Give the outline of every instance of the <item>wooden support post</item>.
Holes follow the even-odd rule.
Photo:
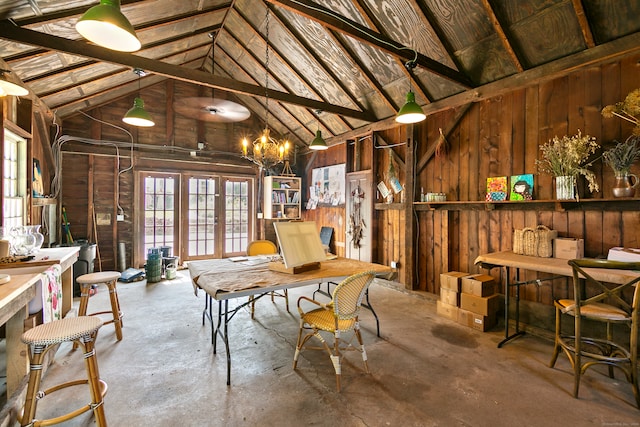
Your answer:
[[[415,248],[416,246],[414,229],[415,223],[413,212],[413,202],[415,191],[414,171],[415,165],[415,128],[413,124],[409,124],[406,128],[407,136],[407,147],[405,151],[405,198],[404,209],[405,213],[404,244],[405,263],[404,267],[405,283],[405,289],[412,290],[418,288],[418,283],[415,283]]]

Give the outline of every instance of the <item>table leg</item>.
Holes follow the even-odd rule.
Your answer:
[[[505,280],[505,312],[504,316],[505,328],[505,338],[499,343],[497,347],[500,348],[510,340],[525,333],[519,330],[519,310],[520,290],[519,269],[516,269],[516,282],[513,284],[516,288],[516,319],[515,332],[513,335],[509,335],[509,289],[512,284],[510,282],[510,268],[506,265],[505,270],[506,275]]]
[[[229,346],[228,335],[228,320],[229,322],[228,313],[228,300],[225,300],[224,321],[224,334],[223,338],[225,345],[226,352],[227,368],[227,385],[230,386],[231,370],[231,359]]]
[[[72,264],[70,267],[61,272],[62,294],[62,317],[64,318],[69,311],[71,310],[73,302],[73,269]]]
[[[365,295],[366,299],[366,303],[362,304],[363,306],[371,311],[374,317],[376,322],[377,332],[377,336],[380,337],[380,326],[378,317],[375,311],[371,305],[369,299],[369,289],[367,288]]]
[[[5,324],[6,332],[6,384],[7,398],[11,396],[18,388],[19,384],[28,373],[29,369],[29,365],[27,355],[27,346],[21,340],[22,333],[24,332],[24,322],[28,314],[27,306],[25,306],[10,317]]]

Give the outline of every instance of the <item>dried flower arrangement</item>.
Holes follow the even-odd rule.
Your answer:
[[[617,117],[635,124],[631,134],[625,142],[619,143],[614,147],[604,152],[603,157],[605,163],[612,168],[616,176],[620,176],[629,175],[631,167],[640,157],[640,88],[632,91],[625,97],[625,100],[612,105],[605,106],[602,110],[602,116],[606,118]]]
[[[542,159],[536,161],[539,171],[556,177],[565,176],[571,176],[576,177],[581,174],[587,179],[590,192],[599,191],[599,187],[594,173],[587,168],[592,162],[586,163],[589,158],[599,147],[594,138],[588,135],[583,135],[579,129],[577,134],[572,136],[564,135],[561,139],[556,136],[547,143],[540,146],[542,153]]]

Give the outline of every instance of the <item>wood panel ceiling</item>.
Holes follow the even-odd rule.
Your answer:
[[[265,121],[265,102],[269,100],[269,125],[282,135],[288,135],[300,145],[307,145],[318,126],[326,138],[337,140],[376,126],[390,125],[410,86],[427,113],[449,108],[570,71],[575,68],[620,56],[640,49],[640,0],[183,0],[122,0],[121,10],[134,26],[144,47],[133,54],[110,51],[88,43],[74,30],[76,20],[98,0],[0,0],[0,53],[7,66],[61,119],[105,104],[168,78],[210,87],[229,93],[229,98],[241,103]],[[404,65],[417,53],[417,67],[411,73]],[[132,69],[137,67],[149,72],[140,82]],[[268,79],[266,65],[266,41],[269,45]],[[211,53],[215,52],[215,68],[211,73]]]

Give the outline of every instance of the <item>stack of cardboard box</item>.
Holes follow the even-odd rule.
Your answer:
[[[440,298],[437,302],[437,313],[442,316],[450,319],[454,321],[458,321],[458,315],[460,300],[461,279],[470,273],[451,271],[440,275]]]
[[[493,277],[483,274],[476,274],[465,276],[461,280],[460,307],[458,311],[457,322],[483,332],[488,330],[496,324],[496,314],[500,305],[499,296],[496,292],[496,284]]]

